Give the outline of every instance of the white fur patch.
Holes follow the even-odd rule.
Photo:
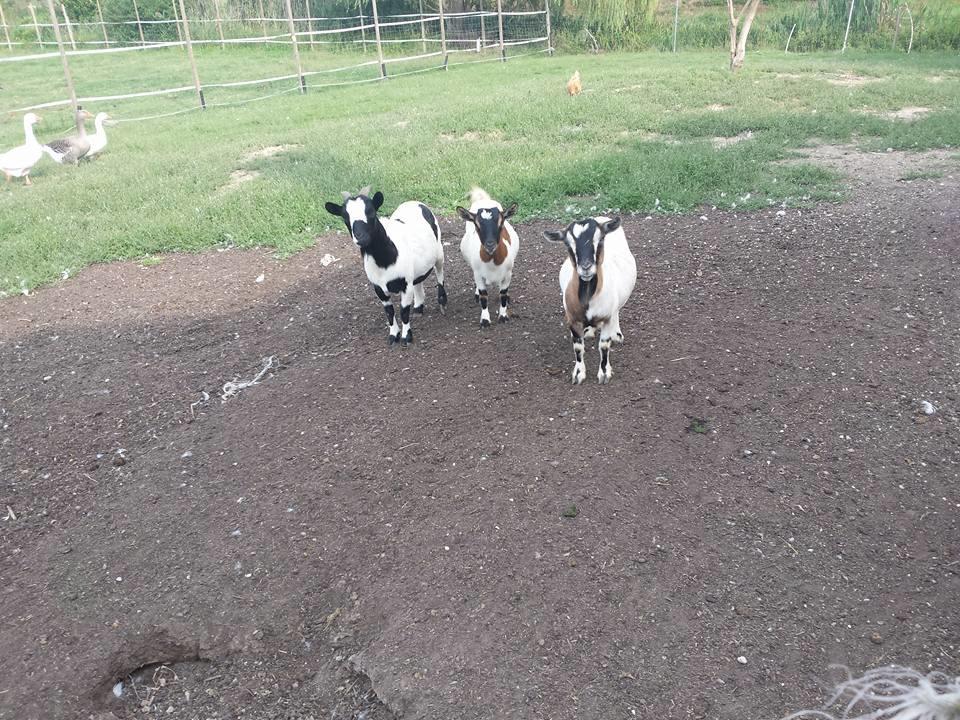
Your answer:
[[[347,201],[344,206],[351,226],[357,221],[366,222],[365,204],[362,199],[356,198]]]
[[[485,210],[481,210],[479,214],[482,219],[486,219],[487,220],[492,219],[493,215],[491,211],[487,209],[483,209]]]
[[[585,224],[575,223],[573,226],[573,234],[575,238],[579,238],[588,228],[589,226]]]

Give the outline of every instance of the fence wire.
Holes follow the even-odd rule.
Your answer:
[[[27,25],[0,24],[11,36],[9,43],[0,32],[0,63],[58,62],[62,53],[66,59],[134,52],[187,51],[190,46],[212,46],[194,66],[200,84],[187,84],[189,76],[174,79],[166,88],[150,87],[76,96],[77,104],[116,103],[147,98],[162,98],[155,112],[134,117],[110,110],[119,122],[137,122],[179,115],[207,107],[219,107],[257,102],[292,92],[377,82],[387,77],[401,77],[477,62],[504,61],[511,57],[551,51],[548,9],[500,12],[484,7],[485,0],[479,0],[480,10],[444,14],[442,6],[421,13],[374,16],[371,12],[358,11],[355,15],[336,17],[309,14],[308,0],[293,3],[299,12],[287,17],[278,12],[276,0],[263,0],[264,14],[251,15],[251,3],[218,10],[220,17],[209,17],[209,8],[199,17],[156,19],[106,17],[103,22],[77,22],[59,17],[43,23],[39,14]],[[290,72],[230,81],[204,81],[204,62],[211,59],[217,45],[226,53],[238,45],[292,46]],[[250,98],[207,103],[204,92],[275,87],[295,80],[296,85]],[[68,107],[73,99],[38,100],[3,112],[8,116],[34,110]],[[169,102],[194,92],[200,102],[170,110]],[[62,48],[56,45],[54,21],[61,32]],[[170,15],[178,10],[172,1]],[[82,83],[83,75],[73,74]]]

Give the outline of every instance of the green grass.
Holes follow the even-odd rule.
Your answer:
[[[726,72],[723,52],[524,58],[452,69],[372,84],[330,88],[114,127],[105,156],[77,168],[56,166],[45,159],[34,171],[34,188],[13,184],[0,190],[0,291],[10,293],[49,282],[92,263],[207,248],[219,244],[274,246],[281,255],[295,252],[338,223],[323,210],[323,201],[370,183],[386,193],[388,210],[404,199],[420,198],[442,213],[451,213],[475,182],[504,200],[519,201],[521,217],[544,216],[560,219],[612,208],[622,212],[685,211],[703,204],[743,208],[838,199],[845,188],[836,176],[814,166],[774,164],[815,139],[896,148],[960,147],[960,59],[950,55],[790,56],[759,52],[748,55],[747,68],[735,77]],[[81,96],[189,85],[189,71],[179,51],[78,58],[73,65]],[[200,55],[200,74],[207,83],[288,72],[292,63],[284,49],[205,49]],[[64,96],[56,61],[22,63],[2,81],[4,109]],[[193,97],[188,93],[89,106],[122,119],[188,107]],[[214,103],[246,99],[292,86],[288,83],[239,91],[210,89],[206,99]],[[909,105],[927,106],[934,111],[911,124],[875,115]],[[0,148],[21,142],[20,116],[2,116]],[[66,111],[47,111],[40,138],[51,138],[70,124]],[[349,63],[349,56],[306,53],[309,69]],[[562,88],[574,68],[584,74],[585,94],[570,99]],[[843,72],[883,79],[853,88],[828,83]],[[236,168],[260,173],[231,192],[222,190]],[[270,145],[292,146],[286,153],[244,161],[246,153]],[[712,139],[749,132],[750,139],[718,149]]]
[[[909,171],[899,178],[902,181],[925,180],[930,180],[943,178],[947,174],[943,171],[925,170],[923,171]]]

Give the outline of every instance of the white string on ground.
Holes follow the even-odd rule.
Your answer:
[[[855,679],[846,667],[838,666],[847,673],[847,680],[837,685],[833,694],[822,710],[800,711],[789,716],[783,720],[824,720],[960,720],[960,677],[952,677],[940,672],[931,672],[925,675],[910,668],[891,665],[887,667],[874,669]],[[834,716],[829,710],[835,707],[843,707],[838,716]]]
[[[249,387],[260,384],[261,379],[268,371],[274,367],[275,356],[270,356],[262,359],[264,366],[256,376],[251,380],[244,381],[238,380],[229,381],[223,385],[221,396],[221,402],[223,403],[239,394],[243,390]]]

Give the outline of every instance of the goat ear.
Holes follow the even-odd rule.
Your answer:
[[[375,209],[379,210],[382,205],[384,201],[384,197],[383,192],[377,191],[371,199],[371,201]]]
[[[503,214],[504,220],[508,219],[513,216],[516,212],[518,207],[517,203],[513,203]]]
[[[343,213],[343,206],[332,202],[325,202],[325,208],[329,213],[333,215],[342,217]]]
[[[457,206],[456,210],[458,214],[464,221],[469,222],[474,222],[476,216],[461,206]]]
[[[601,226],[604,235],[613,232],[619,228],[621,224],[621,218],[617,217],[603,223]]]
[[[550,241],[561,242],[565,240],[565,231],[544,231],[543,234],[544,238]]]

